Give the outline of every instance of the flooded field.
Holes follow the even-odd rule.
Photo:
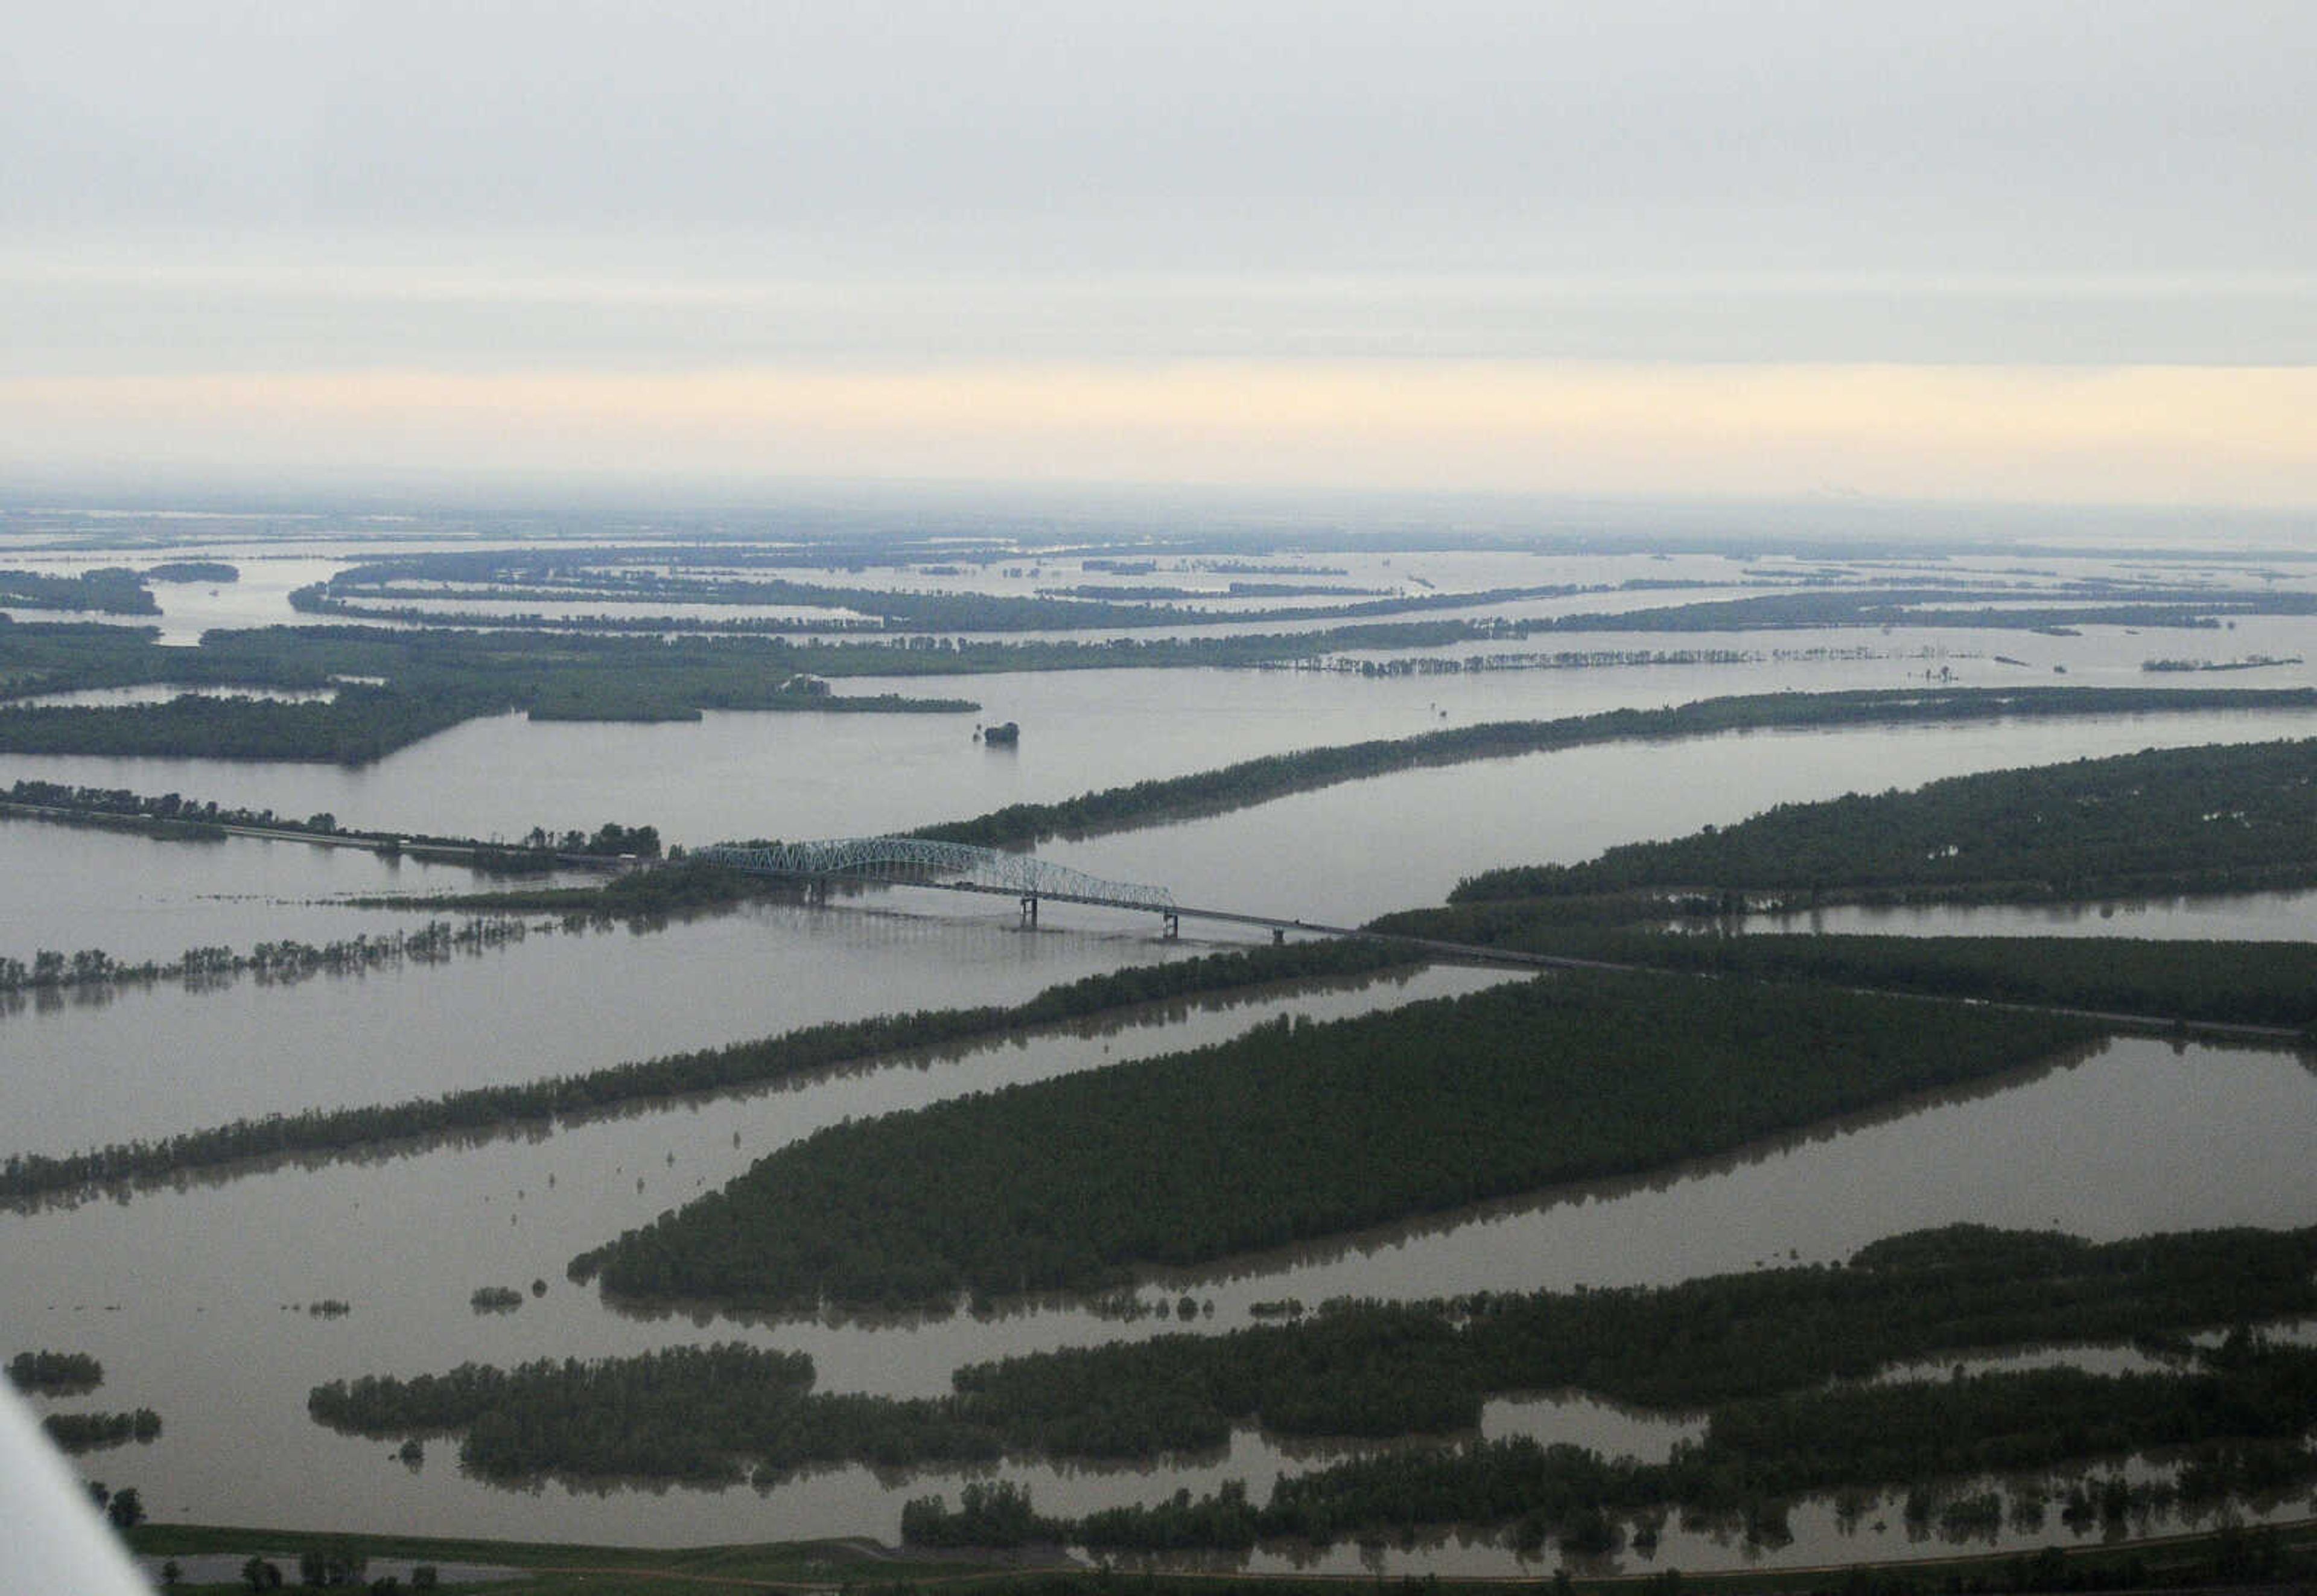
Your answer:
[[[416,1466],[309,1421],[304,1394],[324,1379],[733,1340],[810,1352],[822,1390],[934,1395],[965,1362],[1128,1337],[1241,1327],[1257,1301],[1662,1283],[1784,1262],[1830,1262],[1890,1233],[1960,1220],[2110,1238],[2204,1225],[2304,1225],[2317,1217],[2317,1071],[2290,1053],[2121,1039],[2014,1077],[1612,1186],[1570,1188],[1139,1284],[1145,1306],[1194,1297],[1196,1318],[1112,1318],[1069,1301],[895,1322],[625,1311],[566,1279],[568,1260],[824,1125],[1217,1041],[1284,1014],[1328,1018],[1480,988],[1503,973],[1436,968],[1161,1010],[501,1139],[380,1150],[358,1161],[239,1170],[108,1199],[0,1215],[0,1346],[85,1349],[106,1365],[105,1405],[161,1412],[158,1442],[84,1460],[100,1476],[139,1486],[157,1519],[650,1543],[897,1533],[902,1502],[980,1476],[1028,1484],[1042,1512],[1074,1513],[1243,1479],[1253,1494],[1337,1453],[1242,1431],[1223,1452],[1136,1470],[1043,1464],[894,1477],[854,1467],[723,1493],[555,1482],[511,1492],[463,1476],[443,1439]],[[2317,654],[2317,622],[2255,616],[2224,637],[1839,627],[1805,632],[1585,632],[1347,656],[1326,669],[1097,671],[838,681],[838,693],[962,693],[984,706],[969,715],[723,714],[665,725],[471,721],[366,767],[0,755],[0,786],[21,778],[186,795],[379,829],[517,838],[532,829],[652,823],[672,842],[871,835],[1312,746],[1746,693],[1944,684],[2150,686],[2152,657]],[[1194,920],[1167,942],[1155,915],[1050,903],[1031,931],[1009,899],[876,890],[640,928],[587,928],[534,913],[494,945],[339,975],[93,988],[0,1005],[0,1153],[64,1151],[255,1116],[523,1081],[893,1010],[1015,1002],[1059,982],[1261,937]],[[2317,736],[2317,713],[2181,713],[1744,735],[1595,748],[1400,774],[1038,851],[1101,875],[1167,886],[1185,905],[1335,922],[1439,901],[1462,875],[1724,824],[1775,804],[2143,748]],[[192,947],[382,937],[431,915],[353,902],[486,888],[465,866],[247,838],[194,844],[0,818],[0,955],[84,949],[166,962]],[[1740,559],[1348,555],[1328,580],[1384,590],[1676,579],[1693,586],[1535,597],[1487,612],[1534,618],[1771,590],[1792,573]],[[1827,911],[1761,929],[2307,938],[2309,892],[2076,908]],[[1627,1547],[1608,1566],[1627,1573],[1935,1555],[1955,1547],[1888,1501],[1853,1520],[1824,1502],[1798,1506],[1785,1546],[1670,1522],[1650,1557]],[[164,637],[190,643],[203,625],[290,622],[287,595],[354,557],[319,546],[225,548],[242,580],[162,589]],[[1481,1429],[1661,1457],[1696,1418],[1624,1411],[1578,1393],[1521,1393],[1490,1403]],[[1558,1558],[1457,1536],[1414,1546],[1260,1550],[1245,1565],[1366,1574],[1537,1572]],[[977,590],[1024,595],[1087,576],[1024,566],[974,575]],[[2299,662],[2229,677],[2230,686],[2311,686]],[[482,1316],[468,1302],[482,1286],[517,1290],[520,1309]],[[1020,722],[1017,749],[975,743],[977,721]],[[1998,1541],[2032,1547],[2070,1535],[2055,1520]],[[139,687],[71,703],[152,702]]]

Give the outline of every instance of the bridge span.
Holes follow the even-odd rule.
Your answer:
[[[830,880],[841,877],[941,890],[1021,896],[1024,925],[1034,927],[1039,899],[1159,912],[1169,940],[1177,936],[1180,919],[1188,918],[1271,928],[1277,943],[1291,930],[1308,936],[1358,938],[1386,943],[1434,957],[1540,970],[1589,970],[1676,976],[1660,966],[1445,941],[1344,926],[1177,904],[1163,887],[1108,880],[1051,861],[966,845],[895,837],[760,846],[719,846],[694,849],[693,856],[750,873],[807,881],[821,900]],[[2173,1036],[2193,1034],[2241,1041],[2300,1041],[2304,1034],[2295,1027],[2187,1019],[1912,992],[1901,989],[1886,993],[1929,1003],[1962,1002],[2018,1012],[2064,1015]]]
[[[696,849],[694,856],[747,873],[803,880],[824,895],[828,881],[842,879],[1019,896],[1024,924],[1035,925],[1040,900],[1156,911],[1165,917],[1167,936],[1175,935],[1180,911],[1166,888],[1104,878],[1051,860],[964,844],[889,836],[756,846],[720,845]]]
[[[748,873],[804,881],[819,901],[832,880],[847,879],[939,890],[1020,897],[1024,926],[1035,926],[1040,900],[1155,911],[1162,915],[1166,938],[1176,937],[1181,919],[1192,919],[1269,928],[1276,943],[1292,931],[1314,937],[1355,937],[1388,942],[1436,956],[1531,968],[1628,968],[1591,960],[1437,941],[1336,925],[1177,903],[1166,888],[1111,880],[1033,856],[920,838],[885,837],[756,846],[722,845],[694,849],[692,856]]]

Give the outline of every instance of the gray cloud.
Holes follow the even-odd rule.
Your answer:
[[[909,257],[975,266],[1445,269],[1668,266],[2029,269],[2308,268],[2315,223],[2300,196],[2317,125],[2304,71],[2317,23],[2303,4],[1955,0],[1955,4],[518,4],[51,7],[13,31],[0,204],[32,226],[220,222],[268,229],[612,235],[712,229],[771,239],[792,258],[888,268]]]

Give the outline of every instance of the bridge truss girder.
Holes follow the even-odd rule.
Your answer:
[[[901,837],[879,837],[779,844],[761,847],[711,847],[695,850],[695,856],[750,873],[811,879],[836,876],[905,883],[971,886],[989,891],[1169,912],[1175,906],[1171,892],[1162,887],[1109,880],[1053,861],[964,844]]]

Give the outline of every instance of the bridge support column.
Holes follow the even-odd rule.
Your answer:
[[[1038,923],[1038,899],[1035,893],[1025,893],[1021,900],[1021,923],[1024,928],[1034,929]]]
[[[1284,944],[1284,928],[1274,927],[1272,930],[1273,944],[1277,946]]]
[[[809,879],[806,894],[809,904],[815,906],[826,906],[828,900],[828,883],[825,877],[817,876]]]
[[[1179,939],[1179,919],[1177,914],[1171,910],[1163,912],[1162,928],[1162,940],[1173,941]]]

